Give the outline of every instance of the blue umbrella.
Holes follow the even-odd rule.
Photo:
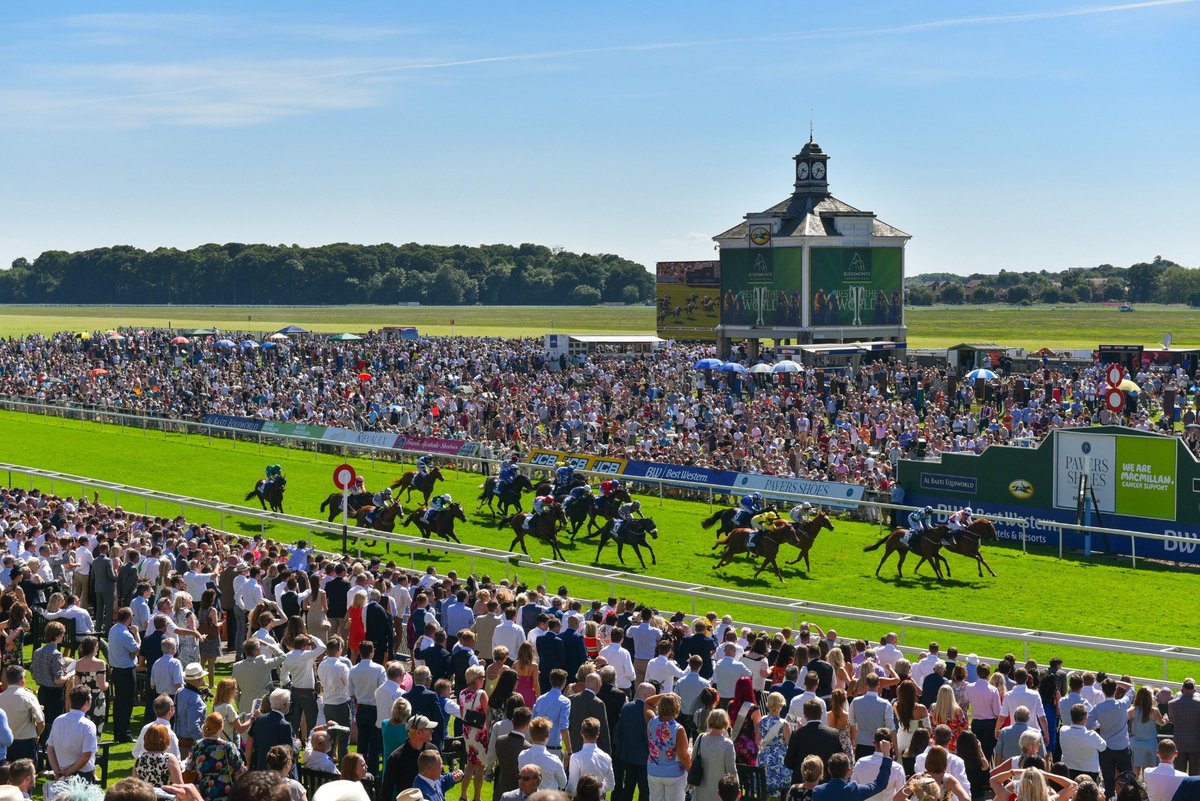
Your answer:
[[[272,349],[277,347],[277,343],[272,341],[269,341],[262,343],[261,347],[264,349]]]
[[[966,379],[974,381],[980,379],[992,380],[997,378],[996,374],[990,370],[982,368],[978,368],[966,374]]]
[[[744,366],[736,362],[725,362],[718,368],[720,372],[746,374],[747,370]]]
[[[723,364],[722,360],[714,358],[705,358],[698,361],[693,365],[693,369],[699,370],[720,369]]]
[[[226,348],[236,347],[234,346],[237,344],[230,340],[226,339],[216,340],[216,346]]]
[[[254,349],[259,347],[259,345],[256,341],[250,340],[241,342],[241,347],[244,349]]]

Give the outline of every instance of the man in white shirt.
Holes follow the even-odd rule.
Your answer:
[[[615,686],[628,696],[633,684],[635,673],[632,658],[629,652],[623,645],[624,634],[622,629],[614,628],[610,634],[611,642],[600,650],[598,656],[604,658],[608,665],[614,668],[616,675]]]
[[[167,727],[169,734],[169,744],[166,751],[181,759],[178,738],[171,723],[175,710],[174,704],[170,698],[165,695],[158,695],[152,703],[156,719],[145,725],[142,729],[132,749],[132,755],[135,760],[146,752],[144,744],[144,738],[148,730],[152,725],[159,724]]]
[[[929,651],[918,660],[912,667],[910,676],[919,689],[923,687],[923,680],[933,671],[936,664],[940,660],[939,649],[939,644],[935,642],[931,642],[929,646]]]
[[[493,648],[504,647],[508,649],[510,660],[515,660],[522,643],[526,642],[525,632],[515,620],[516,614],[516,607],[509,606],[504,609],[504,618],[497,626],[492,636]]]
[[[71,710],[54,721],[47,742],[47,757],[57,779],[77,775],[94,780],[95,758],[98,748],[96,726],[86,715],[91,706],[91,691],[82,685],[72,688],[68,695]]]
[[[342,639],[335,634],[326,645],[326,655],[317,670],[322,689],[323,708],[327,721],[345,727],[345,731],[337,730],[331,731],[334,756],[338,763],[348,751],[349,728],[351,723],[350,708],[351,689],[350,680],[352,667],[349,659],[342,655]]]
[[[737,679],[743,677],[751,677],[751,672],[745,664],[736,658],[736,644],[727,642],[724,646],[724,656],[714,664],[712,681],[716,686],[719,695],[723,698],[732,698]]]
[[[208,584],[216,579],[216,574],[211,572],[199,572],[199,565],[198,561],[194,560],[190,563],[189,569],[183,576],[188,592],[195,602],[198,604],[201,597]]]
[[[542,781],[538,789],[566,790],[568,780],[560,758],[547,750],[546,746],[553,723],[545,717],[538,717],[531,722],[529,732],[530,746],[523,751],[518,758],[518,767],[523,768],[529,765],[536,765],[542,770]]]
[[[1081,773],[1089,775],[1095,782],[1100,783],[1100,767],[1099,756],[1107,747],[1105,740],[1096,732],[1088,729],[1086,725],[1088,712],[1088,707],[1081,701],[1071,707],[1070,714],[1070,724],[1061,727],[1059,733],[1059,742],[1062,760],[1071,771],[1071,776]]]
[[[880,665],[894,666],[897,661],[904,656],[902,652],[896,645],[897,635],[893,632],[889,632],[884,639],[884,643],[875,649],[876,661]]]
[[[672,642],[662,639],[656,646],[657,656],[647,664],[645,677],[645,681],[658,683],[661,693],[673,693],[675,681],[685,675],[685,671],[681,670],[671,657],[672,649]]]
[[[390,718],[393,705],[396,699],[403,696],[404,692],[400,686],[404,673],[404,667],[399,662],[391,662],[386,665],[386,680],[376,690],[374,698],[378,717],[376,727],[382,731],[383,722]],[[424,669],[428,675],[428,669]],[[414,681],[417,679],[414,673]]]
[[[930,749],[935,744],[947,750],[947,773],[955,777],[962,785],[965,792],[969,797],[971,790],[970,783],[966,776],[965,765],[962,759],[955,754],[949,752],[949,745],[953,737],[953,733],[949,727],[943,724],[935,727],[933,741],[930,747],[916,757],[915,762],[915,769],[918,774],[924,772],[926,759]]]
[[[72,591],[78,598],[86,598],[88,589],[91,565],[94,560],[93,554],[87,544],[87,538],[81,537],[78,541],[79,545],[75,550],[75,559],[76,565],[72,581]]]
[[[875,752],[861,758],[855,763],[849,781],[862,785],[871,786],[878,775],[882,760],[890,756],[892,747],[892,732],[885,728],[880,728],[874,733]],[[906,779],[902,765],[899,760],[893,760],[890,771],[888,785],[884,790],[865,801],[891,801],[895,794],[906,785]]]
[[[313,634],[296,636],[293,649],[286,654],[280,669],[280,681],[286,687],[290,682],[292,695],[289,719],[296,734],[303,740],[307,738],[307,730],[316,725],[318,711],[316,702],[314,664],[325,649],[324,643]],[[302,721],[307,717],[307,729],[302,727]]]
[[[998,737],[1005,718],[1013,716],[1017,708],[1023,706],[1030,710],[1031,716],[1035,713],[1042,733],[1043,742],[1050,742],[1047,719],[1045,715],[1044,708],[1040,695],[1026,686],[1028,675],[1024,667],[1017,667],[1013,674],[1015,685],[1005,696],[1001,705],[1001,712],[995,724],[995,732]]]
[[[77,605],[77,599],[73,594],[66,597],[66,605],[57,612],[43,612],[45,617],[50,620],[63,618],[75,621],[76,631],[78,635],[91,634],[95,632],[92,618],[89,612]]]
[[[815,693],[819,685],[819,677],[811,671],[804,676],[804,692],[794,697],[789,705],[787,715],[790,719],[803,723],[804,719],[803,709],[804,703],[809,700],[815,700],[820,704],[823,721],[827,713],[827,703]],[[873,782],[874,776],[868,784]]]
[[[601,796],[605,797],[615,788],[615,776],[611,757],[599,748],[597,744],[600,733],[600,722],[597,718],[589,717],[584,720],[581,726],[582,748],[576,753],[571,753],[569,761],[569,776],[566,791],[569,795],[574,795],[580,778],[586,774],[593,774],[602,781]]]
[[[1157,752],[1159,763],[1155,768],[1146,769],[1143,774],[1143,780],[1149,801],[1171,801],[1181,782],[1186,778],[1188,774],[1175,769],[1173,764],[1177,754],[1177,748],[1173,740],[1169,739],[1159,741]]]
[[[332,747],[330,733],[324,728],[330,724],[323,724],[323,726],[315,729],[311,732],[308,745],[303,754],[303,765],[308,769],[326,773],[339,774],[339,770],[330,755]]]

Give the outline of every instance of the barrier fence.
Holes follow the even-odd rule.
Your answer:
[[[506,578],[522,573],[541,573],[544,584],[549,585],[551,576],[569,577],[608,584],[610,596],[616,596],[618,586],[681,596],[690,600],[692,614],[697,614],[696,601],[702,599],[791,614],[793,630],[807,617],[820,616],[871,623],[898,630],[901,645],[907,646],[906,637],[910,628],[971,635],[1022,643],[1028,660],[1030,644],[1050,645],[1111,653],[1122,653],[1162,659],[1163,679],[1138,678],[1139,683],[1163,683],[1167,680],[1170,661],[1200,662],[1200,648],[1186,646],[1123,640],[979,623],[814,602],[577,565],[551,560],[535,562],[524,554],[484,547],[368,530],[312,519],[140,488],[96,479],[0,462],[0,471],[7,473],[7,486],[38,487],[61,496],[78,487],[81,493],[100,491],[113,493],[116,505],[122,496],[143,500],[144,514],[151,514],[150,503],[178,505],[182,516],[192,509],[218,517],[220,530],[227,531],[230,519],[245,518],[260,521],[264,533],[267,523],[296,527],[308,532],[319,532],[357,541],[360,548],[364,539],[408,550],[411,569],[416,569],[416,551],[429,549],[468,558],[471,572],[476,572],[476,560],[493,561]],[[751,623],[756,628],[766,628],[759,623]],[[25,479],[14,483],[14,477]]]
[[[372,461],[413,462],[428,451],[397,448],[294,434],[278,433],[147,415],[132,415],[96,408],[39,404],[0,398],[0,409],[56,417],[64,422],[68,419],[141,429],[146,436],[152,431],[230,439],[236,448],[239,442],[257,446],[274,445],[317,453],[337,453],[349,458],[357,455]],[[1030,542],[1029,529],[1048,530],[1057,534],[1054,542],[1047,541],[1062,559],[1067,549],[1065,531],[1086,538],[1098,536],[1107,542],[1109,537],[1128,538],[1130,565],[1136,569],[1139,558],[1171,559],[1193,563],[1200,561],[1196,538],[1174,534],[1161,534],[1074,524],[1051,519],[998,514],[987,516],[996,523],[1018,529],[1022,550],[1027,552]],[[617,475],[607,471],[576,470],[581,474],[600,479],[618,477],[630,484],[646,488],[662,502],[673,491],[708,503],[710,509],[718,500],[735,494],[735,488],[673,478]],[[819,494],[768,490],[761,490],[765,496],[774,500],[795,503],[833,504],[840,508],[851,507],[861,513],[871,509],[882,531],[890,512],[904,514],[920,507],[866,499],[833,498]],[[489,476],[500,463],[500,459],[470,455],[444,455],[437,458]],[[547,465],[526,463],[520,466],[529,474],[549,470]],[[1138,552],[1138,540],[1144,541],[1141,558]],[[937,510],[943,516],[953,510],[945,508]]]

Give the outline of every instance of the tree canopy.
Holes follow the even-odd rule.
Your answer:
[[[466,246],[423,245],[418,243],[365,245],[340,243],[314,247],[232,243],[208,244],[187,251],[164,247],[149,252],[126,245],[75,252],[46,251],[31,262],[21,257],[0,274],[0,298],[12,303],[217,304],[330,304],[418,302],[441,305],[548,305],[647,302],[654,298],[655,278],[640,265],[612,254],[577,254],[534,244]]]

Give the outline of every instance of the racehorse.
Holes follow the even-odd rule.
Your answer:
[[[482,492],[478,498],[479,502],[478,511],[485,505],[494,515],[497,511],[493,506],[493,501],[497,502],[500,515],[507,516],[509,507],[515,506],[518,512],[522,511],[521,495],[534,489],[528,477],[520,474],[506,486],[499,495],[494,494],[498,481],[497,477],[488,477],[481,488]]]
[[[390,533],[394,532],[396,519],[404,512],[399,502],[386,507],[375,516],[374,520],[370,522],[366,520],[368,513],[377,508],[371,505],[366,505],[359,508],[354,514],[355,525],[361,528],[371,529]]]
[[[981,544],[982,540],[998,541],[998,536],[992,522],[984,518],[977,518],[970,525],[959,531],[951,534],[957,534],[957,538],[952,545],[942,544],[946,550],[976,560],[979,577],[983,576],[983,567],[994,577],[997,575],[990,567],[983,557],[981,551]],[[939,555],[941,565],[945,568],[947,578],[951,577],[950,567],[945,557]],[[930,560],[923,556],[914,569],[914,573],[919,571],[920,565]]]
[[[571,541],[574,542],[579,530],[594,512],[595,498],[591,493],[587,493],[576,499],[567,499],[562,506],[567,514],[568,521],[571,528]],[[588,534],[592,533],[589,526]]]
[[[906,546],[901,539],[908,530],[900,528],[892,531],[874,544],[864,548],[864,552],[874,551],[886,543],[886,549],[875,574],[877,577],[883,565],[892,553],[898,551],[898,575],[902,575],[902,566],[909,551],[930,562],[938,579],[943,579],[939,561],[944,561],[939,553],[943,537],[948,533],[948,527],[943,524],[922,532],[913,532]]]
[[[265,511],[269,505],[272,512],[283,513],[283,499],[286,486],[286,478],[282,474],[273,480],[268,487],[264,490],[265,479],[260,480],[252,491],[245,496],[244,501],[257,497]]]
[[[342,493],[335,492],[330,494],[320,507],[323,513],[328,507],[328,521],[332,523],[341,512],[342,504]],[[347,511],[352,517],[360,507],[370,504],[373,496],[368,492],[350,494],[347,498]]]
[[[597,529],[615,519],[622,504],[631,502],[631,495],[623,488],[619,488],[607,495],[602,495],[595,500],[590,516],[588,529],[590,534],[594,527]],[[600,524],[596,523],[597,518],[603,518],[605,523]]]
[[[538,483],[535,488],[534,493],[537,496],[549,495],[553,493],[556,500],[559,499],[575,487],[582,486],[587,483],[584,477],[576,475],[570,481],[564,488],[556,489],[552,480],[545,480]]]
[[[793,525],[793,529],[797,535],[797,539],[795,543],[799,549],[799,553],[796,558],[786,564],[797,564],[803,557],[806,567],[806,571],[810,571],[811,567],[809,563],[809,550],[815,542],[817,536],[822,529],[835,530],[827,514],[822,511],[818,511],[811,520],[807,521],[802,528],[798,529]]]
[[[617,545],[618,560],[624,565],[622,553],[624,545],[628,544],[632,547],[643,569],[647,569],[640,551],[640,547],[645,547],[649,552],[652,558],[652,564],[656,564],[656,557],[652,548],[646,538],[647,534],[656,539],[658,535],[657,527],[653,519],[648,517],[629,520],[624,523],[618,536],[612,534],[614,523],[610,521],[600,529],[600,540],[594,562],[598,563],[603,547],[611,538]]]
[[[735,522],[737,516],[742,510],[738,508],[725,508],[714,513],[709,517],[700,522],[703,529],[707,529],[719,522],[720,526],[716,534],[717,539],[728,534],[738,527]],[[768,506],[762,512],[773,511],[776,507]]]
[[[422,521],[428,507],[420,507],[414,511],[401,524],[406,527],[411,523],[416,525],[423,538],[429,539],[432,534],[436,534],[444,539],[458,543],[460,542],[454,531],[454,520],[457,519],[465,523],[466,519],[465,514],[460,504],[456,502],[451,504],[445,509],[435,514],[432,523],[428,524]]]
[[[556,515],[539,515],[533,522],[529,531],[524,530],[524,521],[533,513],[518,513],[507,518],[501,519],[498,524],[499,529],[508,524],[513,529],[515,536],[508,550],[512,551],[518,543],[525,554],[529,556],[524,539],[527,534],[548,543],[552,549],[553,557],[561,561],[566,562],[557,537],[557,528],[559,523],[567,521],[562,506],[555,504]]]
[[[772,565],[781,583],[785,580],[777,560],[780,544],[786,542],[801,547],[796,533],[791,524],[779,520],[773,528],[760,531],[751,554],[762,557],[763,561],[754,574],[756,578],[767,565]],[[719,539],[713,547],[724,546],[725,550],[718,562],[712,569],[716,570],[730,563],[735,555],[748,551],[746,545],[752,530],[748,528],[736,528],[723,539]]]
[[[428,505],[430,495],[432,494],[437,481],[445,479],[439,467],[435,467],[421,477],[414,471],[405,472],[400,478],[391,484],[391,489],[406,492],[406,501],[411,500],[411,493],[415,490],[423,494],[423,504]]]

